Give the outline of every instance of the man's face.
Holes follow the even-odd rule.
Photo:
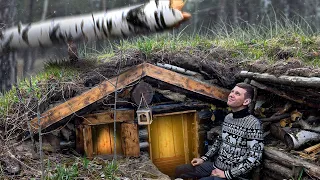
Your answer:
[[[228,106],[235,109],[243,107],[248,105],[251,101],[250,99],[246,99],[245,96],[246,90],[237,86],[235,86],[231,91],[228,97],[228,101],[227,102]]]

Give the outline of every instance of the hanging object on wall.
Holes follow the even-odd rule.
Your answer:
[[[152,110],[153,109],[149,108],[148,104],[145,99],[144,96],[143,92],[141,95],[141,99],[137,110],[136,112],[137,114],[138,124],[141,125],[147,125],[151,124],[153,119],[152,118]],[[145,107],[140,105],[145,104]]]

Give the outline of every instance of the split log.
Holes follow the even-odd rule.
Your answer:
[[[301,127],[302,129],[314,132],[320,133],[320,126],[316,127],[313,127],[305,121],[301,119],[301,120],[298,121],[298,124],[302,126]]]
[[[309,142],[320,142],[320,134],[318,133],[313,132],[304,130],[294,130],[296,131],[289,132],[285,135],[284,140],[285,138],[285,142],[289,149],[297,149],[303,145]]]
[[[132,101],[136,104],[142,107],[146,107],[149,103],[150,104],[153,98],[154,92],[153,87],[149,84],[145,82],[141,81],[136,85],[132,91],[131,96]]]
[[[320,104],[316,104],[309,102],[308,102],[302,98],[292,97],[294,96],[290,95],[283,91],[281,91],[277,89],[269,87],[256,81],[252,80],[250,84],[260,89],[268,91],[275,94],[279,96],[295,102],[306,105],[313,108],[320,108]],[[320,85],[319,86],[320,88]]]
[[[260,73],[256,73],[245,71],[241,71],[239,75],[240,77],[244,78],[248,78],[264,82],[274,83],[278,84],[282,84],[292,86],[311,87],[320,88],[320,78],[316,77],[312,77],[308,78],[309,77],[288,76],[284,76],[284,75],[277,77],[276,76],[265,73],[261,74]]]
[[[267,147],[264,147],[264,155],[266,158],[276,162],[281,165],[291,168],[295,166],[296,167],[300,167],[298,166],[304,167],[306,172],[311,176],[312,176],[316,178],[320,178],[320,167],[314,164],[308,162],[300,158],[297,158],[293,157],[290,153],[290,155],[281,151],[274,149],[276,148],[269,147],[265,146]]]
[[[270,131],[271,135],[280,140],[284,142],[285,140],[285,136],[289,130],[290,128],[288,127],[282,128],[279,123],[273,123],[275,124],[271,124],[270,129]]]
[[[294,174],[292,170],[286,167],[282,166],[278,164],[273,161],[265,159],[263,162],[263,164],[264,168],[269,169],[269,170],[278,174],[288,179],[292,178]]]
[[[280,121],[282,119],[287,118],[291,116],[290,114],[286,113],[287,114],[283,114],[278,116],[273,116],[269,118],[264,118],[260,120],[263,122],[273,122]]]

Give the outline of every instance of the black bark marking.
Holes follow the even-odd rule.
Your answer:
[[[160,21],[158,16],[158,12],[156,10],[154,13],[154,17],[157,25],[159,29],[160,28],[161,30],[162,25],[161,27]]]
[[[167,26],[164,19],[163,12],[160,12],[160,18],[163,29],[167,28]]]
[[[108,31],[110,34],[112,30],[112,19],[108,19],[107,21],[107,25]]]
[[[104,24],[102,19],[102,26],[103,32],[106,38],[107,36],[108,38],[107,28],[106,30],[105,23]]]
[[[101,30],[100,23],[100,19],[98,19],[96,23],[97,28],[100,32]]]
[[[28,32],[31,26],[31,24],[28,24],[22,31],[22,38],[25,43],[29,45],[28,34]]]
[[[132,24],[133,26],[137,26],[141,28],[149,29],[149,27],[145,19],[146,18],[144,13],[143,10],[144,6],[140,6],[138,7],[133,9],[128,12],[127,17],[127,19],[126,17],[128,23]]]
[[[77,34],[78,32],[78,27],[76,23],[75,25],[75,30]]]
[[[97,37],[97,34],[95,26],[93,26],[95,37]],[[93,14],[92,15],[93,24],[95,25],[95,20]]]
[[[173,15],[176,16],[175,10],[173,9],[171,9]]]
[[[55,25],[51,31],[50,33],[49,31],[49,36],[51,41],[52,41],[53,44],[56,44],[60,42],[60,41],[57,35],[56,34],[59,29],[60,29],[60,25],[58,24],[56,25]]]
[[[159,4],[159,0],[155,0],[156,7],[158,8]]]
[[[88,39],[85,33],[84,32],[83,27],[84,29],[84,22],[82,19],[81,24],[81,32],[86,42]]]

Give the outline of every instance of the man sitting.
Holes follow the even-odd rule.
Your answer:
[[[176,178],[201,178],[201,180],[210,180],[233,179],[248,174],[254,167],[259,165],[261,160],[263,149],[263,136],[261,122],[248,112],[248,105],[250,104],[253,97],[253,87],[244,83],[238,83],[232,90],[228,97],[227,103],[232,112],[225,117],[222,127],[222,135],[217,138],[212,146],[205,155],[200,158],[194,158],[191,162],[191,164],[181,165],[176,168]],[[216,154],[218,155],[214,162],[207,161]]]

